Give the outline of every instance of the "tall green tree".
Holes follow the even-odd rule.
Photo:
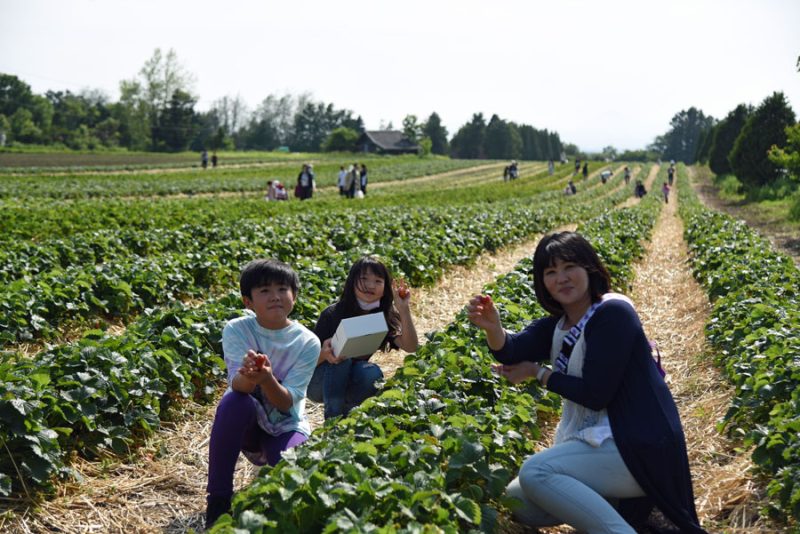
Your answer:
[[[0,73],[0,114],[10,117],[19,109],[30,109],[32,104],[33,94],[29,85],[21,80],[15,75]]]
[[[563,149],[559,134],[556,132],[550,132],[547,134],[549,141],[549,152],[546,156],[546,159],[551,159],[555,161],[559,161],[560,160]],[[547,130],[544,131],[547,133]]]
[[[746,122],[735,142],[729,157],[729,162],[733,172],[746,188],[753,189],[773,182],[778,176],[779,167],[769,159],[768,152],[774,144],[779,147],[785,146],[787,141],[786,128],[795,125],[795,114],[789,106],[785,96],[782,92],[775,92],[760,104]]]
[[[122,80],[120,84],[120,100],[115,104],[111,106],[111,116],[119,121],[120,145],[136,151],[148,150],[151,143],[151,129],[149,108],[142,95],[141,82],[134,80]]]
[[[729,112],[727,116],[716,125],[711,136],[712,140],[708,155],[708,163],[710,168],[715,174],[720,175],[727,174],[732,172],[728,158],[733,148],[734,144],[749,116],[752,112],[752,108],[745,104],[739,104],[736,108]]]
[[[340,127],[333,130],[324,143],[323,150],[327,152],[336,151],[345,151],[352,152],[356,150],[356,144],[360,135],[356,130],[345,127]]]
[[[469,159],[477,159],[485,157],[484,143],[486,131],[486,123],[482,113],[475,113],[470,121],[459,129],[451,141],[451,156],[458,158]]]
[[[769,152],[769,159],[775,164],[786,170],[790,178],[800,183],[800,123],[786,129],[787,143],[783,146],[773,145]]]
[[[422,125],[418,121],[417,115],[410,114],[405,116],[402,122],[403,126],[403,133],[411,142],[416,144],[422,136]]]
[[[147,116],[147,125],[150,135],[150,146],[155,149],[164,146],[163,129],[159,124],[177,91],[184,95],[191,95],[194,77],[179,61],[176,53],[171,48],[165,55],[160,48],[156,48],[152,56],[148,59],[140,70],[137,79],[122,81],[121,90],[127,101],[127,117],[138,120],[140,112]]]
[[[159,117],[157,126],[154,130],[154,139],[156,149],[176,152],[187,150],[194,135],[194,130],[196,123],[194,108],[196,101],[192,95],[185,91],[176,89],[168,105],[162,112]]]
[[[510,159],[515,157],[511,155],[512,149],[512,138],[511,131],[508,124],[497,115],[493,114],[489,121],[485,131],[484,149],[486,156],[491,159]]]
[[[423,135],[431,140],[431,152],[434,154],[444,155],[448,153],[449,147],[447,130],[442,124],[440,116],[436,112],[432,112],[425,123],[422,129]]]
[[[694,160],[702,164],[707,163],[713,138],[713,133],[717,124],[713,124],[701,132]]]
[[[665,144],[662,156],[665,159],[680,161],[690,164],[695,163],[695,158],[697,154],[701,133],[713,125],[713,117],[707,116],[695,107],[691,107],[687,110],[682,110],[673,117],[670,123],[671,128],[665,136]]]
[[[357,125],[358,120],[352,117],[352,112],[348,110],[336,110],[332,104],[326,104],[322,102],[309,102],[294,115],[294,133],[291,145],[295,151],[317,151],[321,150],[323,143],[334,129],[342,126],[352,128]]]

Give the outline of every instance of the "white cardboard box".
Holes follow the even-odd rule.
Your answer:
[[[342,358],[349,358],[370,355],[376,351],[388,332],[388,327],[382,312],[378,312],[366,315],[344,319],[340,323],[331,341],[334,356]]]

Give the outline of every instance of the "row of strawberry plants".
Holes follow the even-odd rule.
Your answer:
[[[219,374],[219,333],[225,320],[238,313],[238,297],[234,293],[220,300],[211,300],[194,310],[179,303],[162,310],[146,311],[119,338],[91,330],[78,343],[52,348],[29,360],[10,353],[0,353],[0,480],[0,494],[20,490],[26,485],[45,486],[55,473],[64,473],[64,458],[75,451],[88,455],[101,448],[122,450],[155,425],[165,406],[177,396],[202,396],[208,392],[208,378]],[[351,261],[367,251],[375,252],[388,259],[394,271],[407,274],[414,268],[426,282],[433,273],[441,273],[442,264],[430,263],[443,255],[429,244],[429,235],[419,236],[416,242],[404,241],[387,233],[368,248],[352,247],[345,254],[328,255],[326,260],[303,257],[303,248],[285,247],[279,251],[257,244],[234,251],[233,255],[239,264],[256,256],[276,255],[296,266],[304,281],[303,295],[296,310],[299,318],[308,325],[334,297]],[[591,207],[575,205],[571,213],[554,206],[548,208],[505,210],[473,216],[476,254],[482,246],[495,246],[564,222],[568,216],[582,218]],[[450,244],[470,243],[466,229],[442,222],[438,234],[451,240]],[[424,257],[402,254],[423,245],[428,247]],[[591,208],[599,212],[610,199],[595,203]],[[432,221],[428,218],[415,221],[423,228]],[[446,241],[440,241],[441,249],[447,249]]]
[[[375,199],[373,195],[364,203],[330,202],[303,204],[303,209],[281,209],[288,204],[219,199],[214,203],[203,202],[199,204],[190,201],[123,205],[96,202],[77,206],[84,219],[97,220],[97,224],[89,224],[86,231],[75,233],[57,225],[65,219],[53,220],[47,215],[42,218],[35,233],[50,236],[44,239],[18,233],[7,238],[0,253],[0,284],[60,267],[66,268],[75,263],[93,264],[134,254],[145,256],[165,250],[183,250],[187,236],[193,241],[203,229],[228,224],[238,224],[301,213],[358,213],[371,209],[396,205],[398,196],[402,197],[407,205],[434,205],[461,203],[469,204],[504,201],[523,196],[537,203],[548,202],[559,197],[559,191],[554,191],[564,174],[547,177],[544,172],[528,180],[520,180],[521,187],[508,187],[499,195],[496,187],[477,184],[456,191],[415,193],[401,187],[391,196]],[[107,219],[106,214],[130,221],[130,226],[118,226]],[[153,220],[151,208],[170,215]],[[29,213],[25,221],[29,223],[38,215]],[[22,220],[11,216],[8,225]],[[101,225],[104,229],[91,229]],[[265,207],[276,209],[258,210]],[[140,220],[144,225],[136,225]]]
[[[300,161],[273,165],[260,168],[219,168],[212,171],[197,169],[174,173],[93,174],[4,176],[0,183],[0,198],[73,198],[110,197],[145,195],[168,195],[194,193],[263,191],[267,180],[280,180],[288,184],[294,184],[300,171]],[[488,162],[476,160],[424,159],[400,159],[353,156],[353,158],[322,161],[315,166],[317,186],[335,185],[340,167],[350,165],[353,160],[367,163],[370,182],[390,181],[441,173],[476,166]]]
[[[772,501],[770,512],[777,517],[800,519],[800,355],[800,271],[787,256],[774,250],[769,241],[758,234],[744,222],[704,207],[692,190],[683,171],[679,177],[681,214],[686,223],[685,237],[689,244],[694,275],[706,289],[714,306],[706,329],[708,340],[716,351],[715,360],[735,387],[735,395],[723,423],[729,434],[743,438],[745,446],[754,446],[753,461],[770,480],[766,489]]]
[[[308,202],[264,202],[262,195],[252,195],[213,197],[124,199],[117,198],[64,200],[36,203],[24,198],[4,200],[0,199],[0,242],[7,243],[20,239],[34,239],[39,241],[97,230],[110,230],[172,228],[185,224],[209,224],[225,221],[231,222],[246,219],[262,219],[279,214],[303,212],[316,209],[353,210],[399,204],[395,195],[403,195],[405,204],[473,203],[478,195],[494,201],[506,200],[520,194],[528,195],[546,190],[551,187],[541,179],[548,175],[545,171],[514,182],[515,188],[507,184],[489,188],[480,183],[460,187],[459,182],[485,171],[465,171],[457,177],[446,177],[431,181],[422,186],[414,182],[396,181],[391,186],[377,189],[370,188],[368,197],[359,202],[345,202],[334,192],[318,194]],[[565,176],[565,169],[560,169],[556,176]]]
[[[79,263],[13,281],[0,291],[0,307],[3,317],[0,321],[0,343],[7,344],[40,338],[52,338],[63,325],[104,316],[123,316],[182,297],[201,295],[211,287],[229,282],[241,258],[250,252],[243,243],[260,243],[279,256],[289,249],[312,256],[322,256],[359,246],[371,247],[391,236],[394,241],[388,253],[398,259],[402,273],[415,285],[434,282],[446,265],[466,263],[484,250],[493,250],[508,241],[530,233],[528,226],[529,209],[525,202],[513,201],[489,206],[475,204],[469,208],[420,208],[407,210],[392,208],[346,215],[332,214],[301,215],[259,224],[220,225],[209,228],[192,227],[185,231],[160,234],[164,241],[156,246],[159,234],[134,237],[134,244],[145,242],[160,253],[150,257],[121,254],[116,239],[113,252],[104,254],[112,263],[83,265]],[[595,203],[583,201],[572,206],[593,211]]]
[[[430,336],[430,341],[407,359],[379,396],[369,399],[346,417],[328,423],[302,446],[289,452],[275,468],[264,467],[253,483],[234,497],[232,518],[224,515],[211,532],[441,532],[494,531],[499,509],[511,505],[504,497],[505,488],[526,456],[532,453],[534,440],[538,437],[537,412],[554,412],[558,401],[533,384],[526,388],[511,386],[489,371],[491,359],[481,333],[469,323],[463,310],[447,328]],[[652,197],[636,207],[602,215],[579,229],[593,242],[613,273],[615,286],[624,290],[631,282],[631,263],[644,253],[642,241],[649,237],[661,204]],[[546,313],[535,300],[532,278],[532,261],[526,258],[511,272],[487,287],[507,327],[517,329]]]
[[[60,236],[59,226],[43,221],[41,231],[50,237],[43,239],[23,239],[24,235],[7,236],[0,253],[0,284],[9,282],[27,275],[33,275],[58,267],[65,268],[75,263],[94,264],[129,254],[147,255],[165,250],[182,249],[187,233],[194,233],[196,227],[204,228],[227,223],[240,223],[246,220],[261,221],[268,217],[279,217],[294,213],[350,212],[396,204],[387,202],[353,203],[332,202],[304,204],[304,209],[253,212],[251,203],[245,206],[238,200],[231,202],[221,201],[212,214],[207,214],[206,220],[187,223],[184,212],[188,211],[184,202],[155,206],[171,213],[180,212],[175,219],[164,218],[146,227],[131,226],[120,228],[113,227]],[[91,218],[96,207],[104,212],[109,210],[103,202],[80,206],[84,217]],[[485,201],[480,193],[481,187],[472,187],[468,192],[461,191],[458,196],[474,201]],[[445,199],[441,196],[428,194],[424,201],[411,203],[422,205],[439,205]],[[131,215],[131,209],[137,211],[141,205],[134,205],[116,216]],[[442,178],[431,186],[440,188],[448,179]],[[282,207],[286,203],[270,203],[269,207]],[[266,202],[258,202],[257,206],[265,208]],[[220,212],[227,214],[226,218],[218,217]]]

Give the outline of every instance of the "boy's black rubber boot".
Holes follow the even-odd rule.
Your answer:
[[[208,496],[207,501],[205,528],[208,529],[212,526],[221,515],[231,512],[231,497],[220,497]]]

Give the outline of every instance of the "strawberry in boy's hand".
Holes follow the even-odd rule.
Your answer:
[[[267,360],[267,356],[259,353],[254,357],[255,369],[257,371],[261,371],[263,370]]]
[[[491,297],[486,295],[481,295],[479,298],[482,305],[486,306],[492,302]]]

